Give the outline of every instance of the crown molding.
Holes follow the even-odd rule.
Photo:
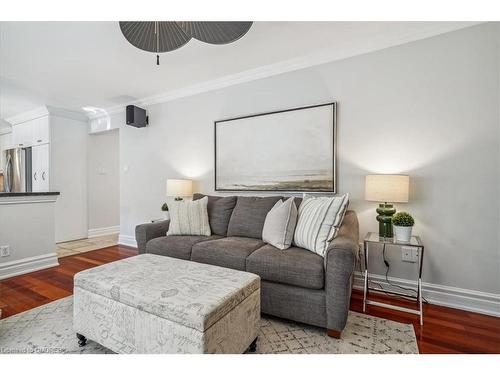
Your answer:
[[[88,118],[85,114],[78,112],[73,111],[62,108],[50,106],[48,104],[47,108],[49,113],[52,115],[69,119],[72,119],[77,121],[81,121],[86,123],[88,122]]]
[[[50,113],[49,112],[46,106],[42,106],[19,114],[8,118],[3,119],[7,122],[12,126],[31,120],[42,117],[46,116]]]
[[[0,131],[0,136],[3,135],[8,134],[12,132],[12,128],[11,126],[9,127],[1,128]]]
[[[98,118],[124,112],[126,105],[147,106],[171,101],[203,93],[261,79],[306,68],[320,65],[400,45],[477,25],[484,22],[443,22],[416,33],[400,35],[389,41],[376,39],[368,46],[345,49],[340,53],[334,48],[324,50],[308,55],[248,70],[178,89],[170,90],[159,94],[146,97],[133,101],[102,109],[100,113],[86,115],[91,119]]]
[[[87,123],[89,118],[84,114],[77,112],[61,108],[50,106],[44,106],[38,107],[29,111],[24,112],[14,116],[4,119],[4,121],[8,122],[12,126],[28,121],[42,117],[50,115],[81,121]]]

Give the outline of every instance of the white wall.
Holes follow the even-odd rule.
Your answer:
[[[107,233],[117,231],[120,222],[119,213],[119,198],[120,194],[119,183],[119,134],[118,130],[114,130],[95,134],[88,135],[88,154],[87,159],[88,175],[88,225],[90,236],[94,233]]]
[[[0,258],[0,279],[36,270],[59,265],[55,251],[54,220],[55,202],[58,196],[24,197],[0,197],[0,246],[8,245],[10,249],[10,256]]]
[[[197,181],[196,191],[213,193],[213,121],[229,117],[337,100],[338,104],[338,161],[339,193],[349,192],[352,200],[350,207],[358,212],[362,237],[368,230],[377,231],[375,203],[364,201],[364,175],[371,173],[408,173],[411,177],[411,203],[397,205],[397,209],[410,211],[416,218],[415,233],[420,235],[426,246],[423,281],[434,284],[500,294],[499,259],[499,108],[499,80],[498,29],[496,24],[487,24],[347,59],[148,107],[151,126],[140,130],[124,125],[124,113],[112,116],[112,122],[120,124],[120,218],[122,239],[133,238],[135,225],[160,216],[160,205],[165,199],[165,182],[167,178],[188,177]],[[409,270],[403,267],[393,275],[410,279]]]
[[[87,208],[87,135],[88,130],[87,123],[68,118],[51,115],[50,121],[51,131],[51,139],[50,148],[51,152],[50,163],[50,189],[61,193],[56,203],[55,212],[55,236],[56,242],[63,242],[87,237],[87,223],[88,219]]]

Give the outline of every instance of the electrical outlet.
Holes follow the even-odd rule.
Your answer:
[[[402,261],[407,262],[415,263],[418,262],[418,249],[413,247],[408,247],[402,246]]]
[[[4,245],[6,246],[0,246],[0,257],[5,257],[10,256],[10,246],[8,245]]]

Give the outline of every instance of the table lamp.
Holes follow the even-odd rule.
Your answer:
[[[409,190],[409,176],[405,175],[367,175],[365,179],[365,199],[369,201],[384,202],[379,204],[379,207],[375,210],[378,214],[377,219],[379,223],[379,236],[382,237],[393,238],[392,221],[392,217],[396,211],[394,208],[392,203],[397,203],[408,202]]]
[[[175,201],[179,201],[183,200],[183,197],[187,197],[192,196],[192,181],[184,179],[167,179],[166,186],[166,195],[175,197]]]

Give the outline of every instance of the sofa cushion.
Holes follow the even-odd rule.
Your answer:
[[[203,241],[212,240],[221,238],[221,236],[215,235],[210,236],[166,236],[155,238],[147,242],[146,247],[146,253],[168,256],[181,259],[189,260],[191,256],[191,250],[193,245]]]
[[[281,250],[269,245],[265,245],[251,254],[246,261],[246,271],[257,274],[264,280],[293,285],[311,289],[323,289],[325,273],[324,270],[324,258],[317,254],[303,248],[293,247],[285,250]]]
[[[274,197],[246,197],[238,196],[236,205],[232,213],[227,232],[227,236],[237,236],[261,239],[264,222],[267,214],[276,203],[276,202],[282,198],[278,196]]]
[[[205,241],[195,244],[192,249],[191,256],[191,260],[202,263],[210,264],[240,270],[245,270],[246,262],[246,258],[254,251],[264,245],[264,242],[256,239],[243,237],[227,237],[215,240]]]
[[[208,213],[210,226],[212,233],[217,235],[226,236],[229,222],[231,217],[232,212],[236,204],[237,198],[236,196],[221,197],[215,196],[210,196],[202,194],[197,193],[193,195],[193,200],[197,200],[201,199],[206,196],[208,197]]]

